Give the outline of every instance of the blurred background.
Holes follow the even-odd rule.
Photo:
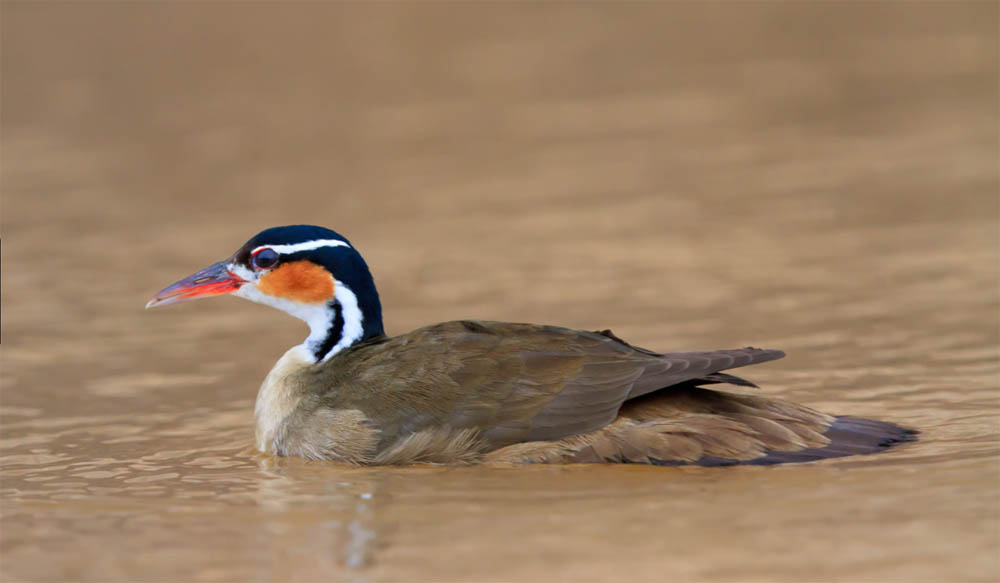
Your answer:
[[[0,396],[0,576],[7,581],[557,580],[800,581],[840,580],[979,581],[1000,577],[998,297],[998,5],[994,2],[740,3],[235,3],[3,2],[2,7],[2,392]],[[764,391],[830,412],[882,418],[921,429],[921,441],[879,456],[776,468],[357,468],[265,458],[252,452],[253,398],[273,360],[306,335],[301,322],[230,297],[144,313],[143,305],[158,289],[228,255],[263,227],[297,223],[323,224],[348,236],[374,269],[390,335],[446,319],[471,318],[535,322],[613,331],[638,345],[661,350],[762,346],[785,349],[789,358],[747,373]]]

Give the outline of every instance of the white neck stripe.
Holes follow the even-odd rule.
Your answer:
[[[363,316],[358,304],[357,297],[350,288],[335,279],[335,299],[340,305],[344,323],[340,339],[322,359],[324,361],[360,340],[364,333]]]
[[[321,240],[315,240],[297,244],[277,245],[265,245],[256,247],[251,253],[251,255],[264,248],[269,248],[280,254],[290,254],[305,251],[309,251],[324,247],[350,247],[350,245],[344,241],[332,239],[323,239]]]

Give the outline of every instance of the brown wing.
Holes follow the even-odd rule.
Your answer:
[[[711,376],[720,371],[781,358],[785,354],[779,351],[746,348],[742,349],[694,352],[679,352],[647,357],[631,383],[615,384],[615,374],[621,367],[604,363],[586,364],[578,376],[567,380],[563,389],[533,417],[527,440],[550,440],[594,430],[613,421],[625,401],[665,388],[696,380],[719,382]],[[609,408],[600,408],[605,403]]]
[[[351,358],[335,359],[317,372],[316,382],[325,387],[337,387],[323,395],[328,407],[359,409],[379,427],[383,444],[428,427],[475,428],[491,449],[523,441],[550,440],[590,432],[611,423],[626,400],[673,385],[707,377],[722,370],[780,358],[781,351],[751,349],[658,354],[626,344],[609,333],[587,332],[555,327],[524,324],[460,321],[436,325],[353,350]]]

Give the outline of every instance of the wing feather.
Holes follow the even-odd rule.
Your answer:
[[[325,389],[330,406],[358,408],[380,429],[383,447],[406,434],[436,427],[477,430],[490,449],[523,441],[552,440],[593,431],[613,422],[625,401],[674,385],[700,379],[716,383],[709,375],[731,368],[781,358],[781,351],[746,349],[658,354],[626,343],[609,332],[588,332],[548,326],[479,321],[443,323],[355,349],[351,358],[332,359],[317,380]]]

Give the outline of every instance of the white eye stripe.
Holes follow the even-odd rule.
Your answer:
[[[298,252],[314,250],[319,248],[328,247],[350,247],[350,245],[344,241],[331,239],[325,239],[321,240],[315,240],[303,243],[283,245],[264,245],[256,248],[251,252],[251,256],[262,249],[269,248],[280,254],[290,254]]]

